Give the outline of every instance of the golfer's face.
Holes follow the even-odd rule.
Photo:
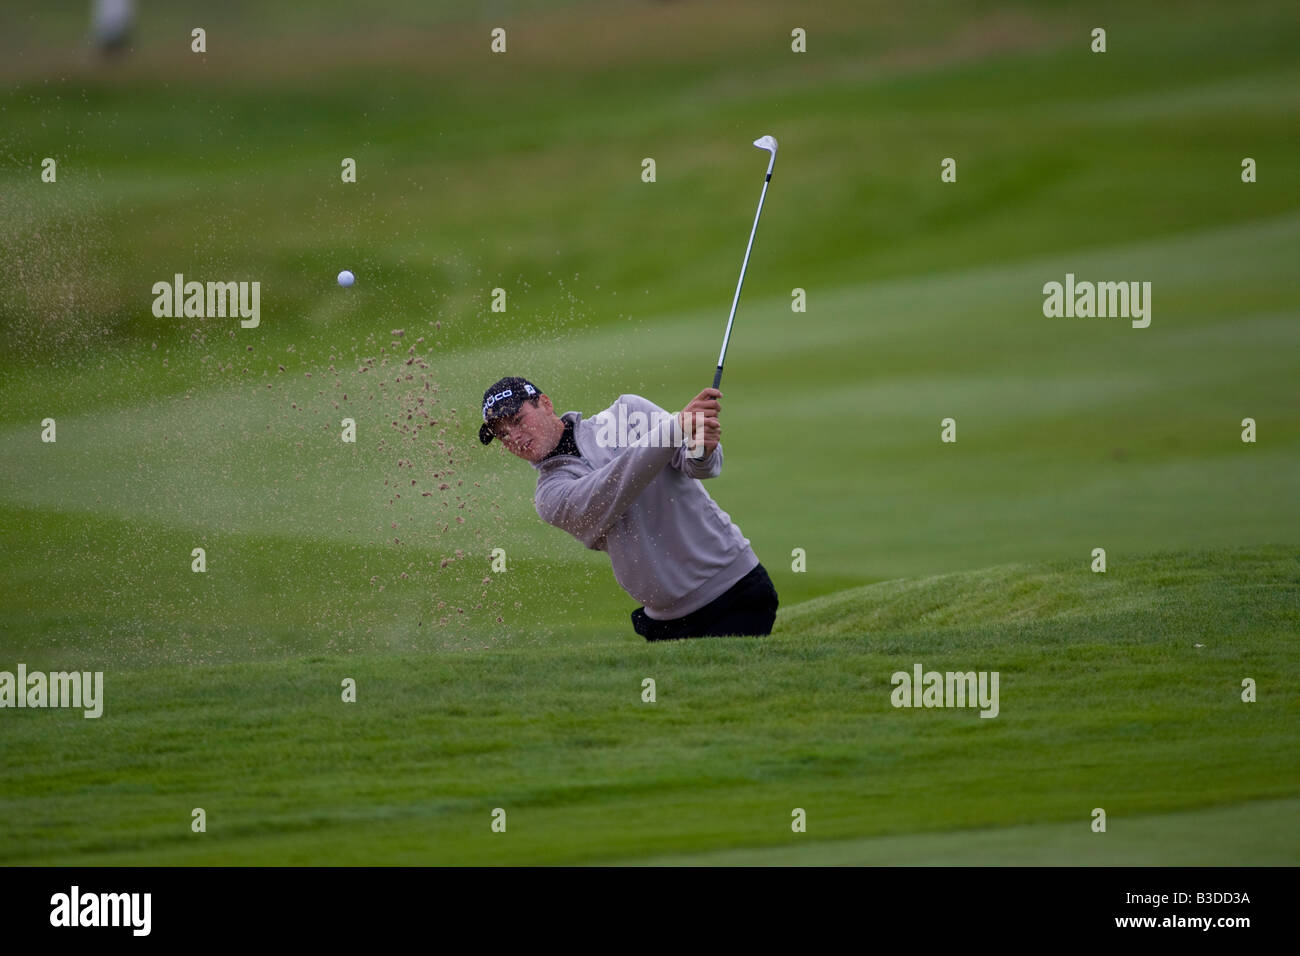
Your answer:
[[[540,402],[536,405],[526,402],[515,415],[496,420],[493,424],[493,432],[507,450],[518,457],[531,462],[537,462],[552,449],[545,446],[549,431],[547,427],[549,417]]]

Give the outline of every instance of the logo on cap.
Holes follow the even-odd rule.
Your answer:
[[[494,394],[488,396],[483,407],[483,413],[484,419],[486,422],[488,410],[498,402],[510,397],[514,394],[513,389],[508,388],[498,393]],[[530,398],[538,394],[532,385],[525,382],[523,386]]]

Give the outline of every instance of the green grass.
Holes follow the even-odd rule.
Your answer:
[[[917,834],[929,862],[949,831],[978,830],[983,862],[1022,862],[1028,840],[1020,829],[1000,837],[989,828],[1069,824],[1086,835],[1094,806],[1107,809],[1109,830],[1081,860],[1155,863],[1187,858],[1158,840],[1143,840],[1151,815],[1296,796],[1300,783],[1293,745],[1300,711],[1294,638],[1300,623],[1300,560],[1281,550],[1155,555],[1095,575],[1082,566],[1007,568],[874,586],[791,609],[772,638],[591,646],[521,641],[461,654],[336,654],[245,664],[109,669],[104,716],[92,722],[73,712],[14,711],[7,714],[0,840],[6,863],[527,863],[594,862],[744,848],[800,848],[793,860],[838,862],[871,849],[847,842],[888,836],[896,862],[910,862],[905,834]],[[890,675],[916,663],[933,670],[998,670],[1001,713],[987,720],[974,710],[894,709]],[[1216,863],[1247,862],[1238,827],[1204,828],[1194,859]],[[1293,799],[1287,838],[1266,857],[1295,862]],[[788,825],[794,807],[808,811],[809,833],[796,839]],[[507,835],[492,835],[488,815],[499,806],[507,811]],[[187,830],[194,806],[209,815],[205,835]],[[1258,703],[1240,701],[1242,678],[1257,681]],[[339,700],[344,677],[357,680],[357,703]],[[639,699],[645,677],[656,679],[657,702]]]
[[[0,14],[0,573],[0,667],[104,669],[110,710],[97,722],[64,712],[0,711],[0,858],[13,862],[876,862],[895,861],[1233,863],[1296,862],[1296,554],[1300,549],[1300,200],[1294,131],[1300,114],[1300,11],[1275,3],[825,3],[794,15],[786,4],[518,3],[504,11],[510,54],[487,53],[488,19],[468,19],[454,4],[405,1],[305,18],[292,3],[146,9],[136,52],[112,65],[84,53],[82,9]],[[709,382],[765,160],[747,142],[769,130],[782,142],[723,381],[725,470],[706,487],[749,537],[782,596],[771,640],[645,647],[604,559],[536,518],[532,469],[475,439],[481,390],[502,374],[528,374],[564,409],[598,410],[626,391],[678,408]],[[1003,716],[891,710],[888,675],[913,663],[1002,671]],[[174,275],[262,282],[262,323],[153,317],[151,285]],[[1152,282],[1152,322],[1043,318],[1041,287],[1064,277]],[[206,57],[187,52],[196,17],[210,32]],[[510,809],[509,837],[487,831],[493,806]],[[1085,829],[1092,806],[1113,814],[1106,836]],[[660,703],[639,704],[641,677],[660,679]],[[809,808],[809,834],[789,833],[791,807]],[[343,675],[360,681],[358,704],[337,702]],[[1107,27],[1110,52],[1089,54],[1088,31]],[[788,53],[792,26],[808,29],[809,53]],[[207,835],[187,832],[192,807],[209,810]],[[1241,677],[1259,680],[1259,703],[1239,702]],[[358,159],[359,183],[339,182],[341,157]],[[58,183],[39,182],[42,157],[58,158]],[[1259,161],[1258,183],[1239,181],[1242,156]],[[339,441],[341,418],[357,420],[358,443]],[[958,182],[938,181],[945,156],[958,159]],[[1108,573],[1087,571],[1095,547],[1107,549]],[[489,311],[496,286],[508,290],[507,315]],[[489,572],[491,549],[506,549],[507,573]],[[656,158],[658,182],[639,181],[643,157]],[[808,312],[791,313],[791,289],[807,290]],[[938,440],[945,417],[957,419],[957,443]],[[1258,442],[1239,440],[1244,417],[1258,421]],[[39,441],[44,418],[57,420],[58,442]]]
[[[631,864],[660,866],[796,866],[803,865],[900,866],[1221,866],[1226,865],[1293,866],[1300,854],[1295,823],[1300,809],[1300,800],[1284,799],[1193,811],[1124,819],[1103,834],[1092,831],[1090,814],[1087,822],[1054,823],[836,841],[788,840],[786,846],[634,859]]]

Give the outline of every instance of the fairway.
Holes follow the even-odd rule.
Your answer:
[[[1295,823],[1300,806],[1296,800],[1281,800],[1132,819],[1130,833],[1121,841],[1100,841],[1074,824],[1041,824],[892,837],[868,838],[762,850],[741,850],[634,860],[637,865],[660,866],[993,866],[1216,866],[1231,858],[1261,866],[1292,866],[1300,852],[1295,839]],[[1233,846],[1232,858],[1223,851],[1225,843]]]
[[[880,862],[873,847],[891,846],[898,863],[943,862],[934,855],[911,859],[905,834],[916,834],[921,855],[951,845],[955,862],[1023,863],[1032,840],[1018,830],[1001,839],[989,828],[1051,823],[1036,863],[1294,862],[1295,829],[1285,824],[1259,860],[1253,800],[1271,821],[1293,821],[1300,774],[1294,756],[1298,666],[1289,636],[1300,626],[1300,560],[1281,551],[1159,556],[1101,576],[1079,567],[1015,567],[870,586],[789,610],[771,639],[589,646],[521,641],[462,653],[319,655],[253,664],[115,669],[103,718],[29,711],[9,714],[4,770],[8,813],[3,843],[12,862],[134,864],[576,863],[749,847],[790,851],[781,862]],[[916,663],[940,671],[989,666],[1001,673],[1000,713],[984,720],[977,711],[891,707],[891,674]],[[1195,829],[1169,814],[1231,806],[1224,826],[1205,828],[1193,849],[1152,836]],[[210,828],[199,840],[169,819],[192,805],[206,809]],[[1251,676],[1275,699],[1251,708],[1238,699],[1240,674]],[[809,814],[808,846],[795,850],[788,820],[796,806]],[[484,823],[496,807],[507,809],[509,841],[498,840]],[[341,706],[337,687],[344,676],[357,681],[357,705]],[[1105,836],[1089,833],[1090,812],[1101,805],[1111,820]],[[657,681],[656,703],[641,701],[643,678]],[[980,831],[945,843],[936,831]]]
[[[349,4],[308,19],[291,3],[218,11],[196,3],[142,11],[134,51],[106,64],[85,48],[82,11],[0,13],[0,327],[0,671],[103,671],[103,717],[68,709],[0,709],[0,864],[1243,865],[1300,864],[1300,240],[1300,13],[1292,3],[824,4],[791,14],[779,3],[504,4],[509,53],[489,52],[491,26],[449,4],[402,0],[369,27]],[[564,410],[593,414],[629,392],[676,410],[709,384],[767,157],[748,144],[769,131],[781,142],[722,380],[725,468],[705,487],[747,536],[782,597],[773,635],[646,644],[606,559],[537,517],[534,469],[477,438],[483,389],[502,375],[526,375]],[[893,706],[891,676],[914,668],[1001,675],[999,709]],[[1043,285],[1067,278],[1150,284],[1148,327],[1124,317],[1047,317]],[[153,287],[174,278],[261,284],[261,320],[156,315]],[[208,51],[190,53],[189,29],[207,25]],[[1110,49],[1090,52],[1089,30],[1105,25]],[[808,52],[790,51],[794,26],[808,30]]]

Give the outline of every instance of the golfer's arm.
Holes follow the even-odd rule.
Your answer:
[[[720,474],[722,466],[722,448],[719,442],[712,454],[701,458],[690,458],[686,444],[679,444],[668,464],[691,478],[704,479],[715,477]],[[635,396],[638,400],[636,407],[650,415],[653,421],[656,415],[661,419],[668,416],[668,412],[653,402]]]
[[[678,449],[671,462],[672,466],[678,468],[688,477],[702,480],[718,476],[722,470],[723,456],[722,446],[720,442],[711,454],[698,459],[690,458],[685,447]]]
[[[558,478],[539,485],[535,503],[539,516],[548,523],[564,529],[590,547],[606,535],[611,527],[670,461],[676,451],[675,447],[636,446],[627,448],[614,460],[597,470],[578,478]]]

